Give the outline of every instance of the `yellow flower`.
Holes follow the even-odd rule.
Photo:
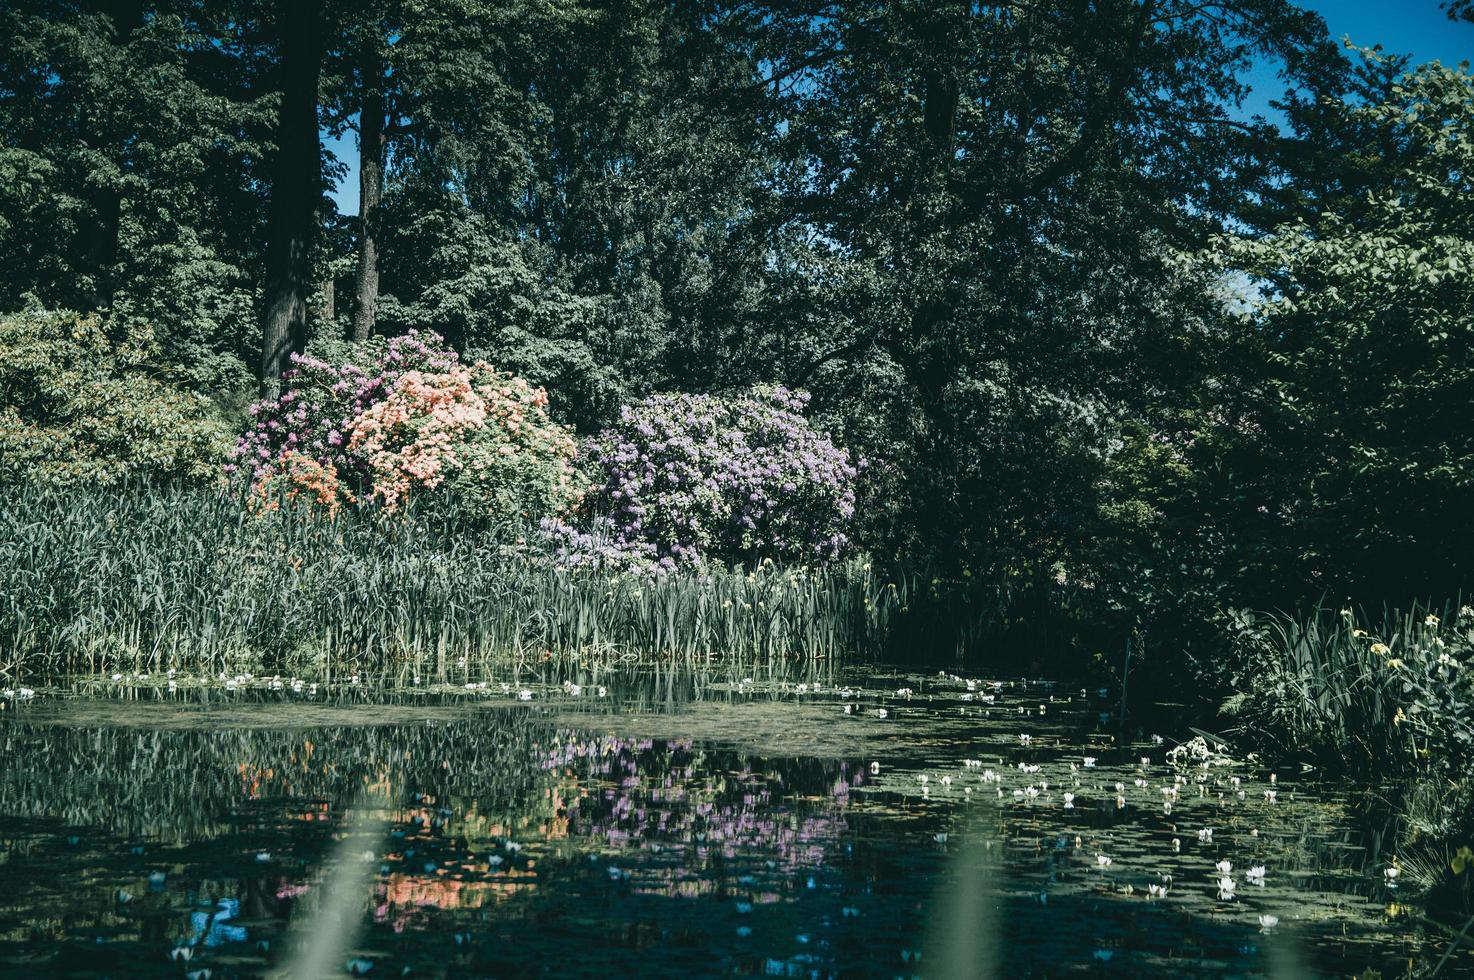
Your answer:
[[[1465,845],[1460,847],[1456,853],[1450,864],[1451,870],[1456,874],[1462,874],[1466,867],[1474,866],[1474,851],[1469,846]]]
[[[1404,665],[1404,661],[1399,658],[1393,658],[1387,661],[1387,667],[1394,669],[1401,669]]]
[[[1436,628],[1440,622],[1439,617],[1432,614],[1428,614],[1425,619],[1425,625],[1429,627]]]
[[[1386,656],[1390,651],[1386,644],[1379,642],[1374,642],[1370,648],[1373,653],[1380,656]]]
[[[1394,717],[1393,721],[1394,725],[1399,725],[1406,721],[1406,717],[1401,707],[1399,707]]]

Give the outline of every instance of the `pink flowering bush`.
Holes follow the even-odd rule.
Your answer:
[[[480,362],[433,375],[411,370],[398,378],[383,400],[371,405],[349,425],[348,452],[369,468],[369,495],[390,512],[402,506],[413,490],[440,490],[460,507],[489,515],[531,518],[567,509],[579,497],[573,462],[577,446],[570,432],[547,419],[547,392],[515,376]]]
[[[283,452],[296,451],[333,467],[347,480],[367,475],[363,462],[348,453],[348,429],[359,415],[384,398],[401,376],[408,372],[437,373],[448,371],[459,363],[458,355],[444,346],[438,335],[414,332],[390,339],[377,337],[356,346],[341,345],[327,357],[293,354],[293,368],[283,376],[283,390],[277,398],[261,401],[251,407],[252,425],[237,443],[227,473],[244,472],[255,484],[276,474]]]
[[[436,334],[412,334],[344,349],[340,358],[296,356],[282,395],[252,407],[253,425],[237,444],[230,470],[247,475],[253,497],[299,496],[336,510],[341,499],[394,512],[421,495],[447,503],[473,517],[534,519],[568,510],[580,493],[574,463],[576,444],[570,431],[550,420],[545,390],[481,362],[464,365]]]

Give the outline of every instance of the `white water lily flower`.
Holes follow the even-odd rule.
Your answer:
[[[1113,862],[1112,858],[1104,854],[1098,853],[1095,855],[1098,867],[1109,867]]]
[[[1252,883],[1260,886],[1264,886],[1267,870],[1265,866],[1252,866],[1246,872],[1246,878]]]
[[[1232,899],[1234,896],[1236,884],[1233,878],[1225,875],[1217,880],[1218,896],[1221,899]]]
[[[1228,875],[1232,870],[1232,865],[1230,861],[1226,859],[1218,861],[1214,866],[1221,875]]]
[[[1097,761],[1097,757],[1084,757],[1083,762],[1083,766],[1086,768],[1091,768],[1095,767]]]
[[[1273,914],[1265,913],[1258,916],[1258,920],[1262,931],[1267,933],[1279,923],[1279,918]]]
[[[1065,809],[1070,809],[1074,808],[1074,794],[1069,792],[1063,793],[1063,804]]]

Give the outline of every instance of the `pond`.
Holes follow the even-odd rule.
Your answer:
[[[498,680],[445,679],[391,692],[365,682],[316,686],[242,676],[224,687],[121,678],[86,686],[82,696],[41,696],[0,713],[0,973],[9,976],[530,976],[534,975],[1049,976],[1397,976],[1438,959],[1447,941],[1420,923],[1365,799],[1151,733],[1120,740],[1104,693],[1016,680],[832,668],[789,675],[685,667],[518,673]],[[1474,971],[1467,950],[1445,963],[1444,976]]]

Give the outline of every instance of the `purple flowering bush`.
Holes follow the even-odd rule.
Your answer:
[[[560,538],[565,558],[670,568],[710,560],[741,563],[769,558],[813,565],[840,557],[851,544],[847,534],[855,513],[856,462],[803,416],[808,394],[762,385],[735,397],[692,394],[661,394],[622,409],[617,423],[586,442],[580,461],[596,482],[580,509],[592,519],[581,529],[547,525]]]

